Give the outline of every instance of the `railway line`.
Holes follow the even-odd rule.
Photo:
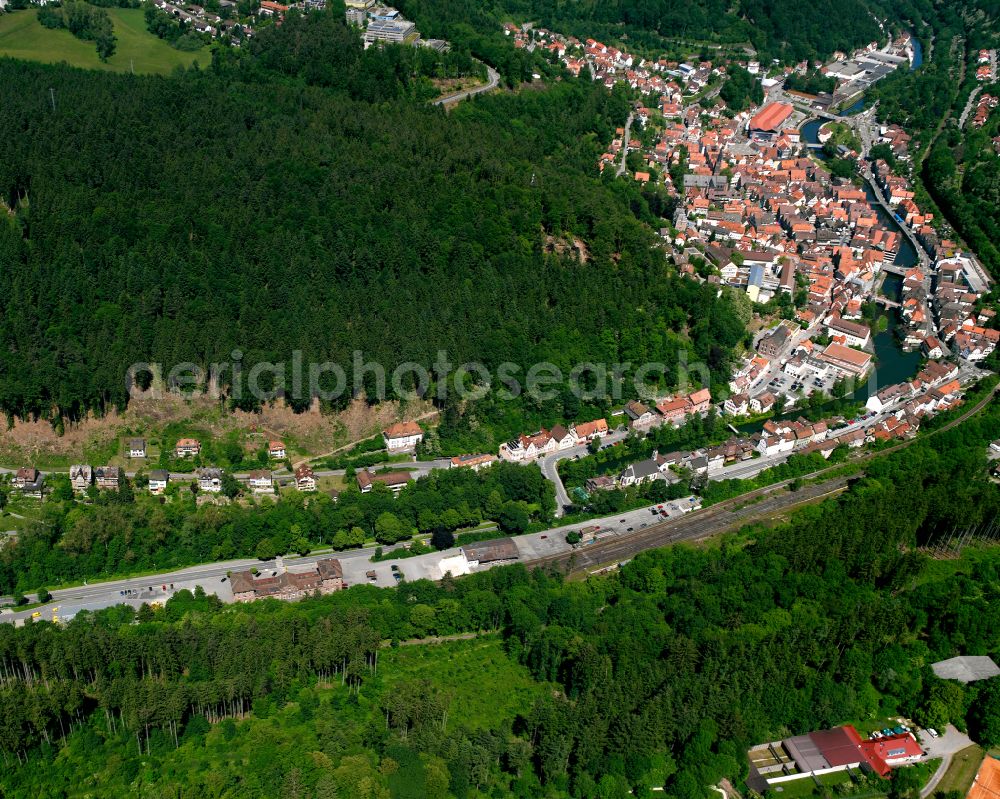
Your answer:
[[[643,551],[683,542],[698,541],[742,526],[752,521],[836,495],[846,490],[852,474],[805,486],[796,491],[791,491],[787,483],[772,486],[722,502],[703,511],[679,518],[657,523],[635,533],[607,538],[588,545],[583,545],[570,552],[560,553],[535,560],[527,564],[529,568],[551,568],[569,574],[588,573],[603,566],[627,560]]]

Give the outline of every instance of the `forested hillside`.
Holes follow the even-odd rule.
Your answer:
[[[887,29],[896,29],[923,18],[932,6],[927,0],[818,0],[808,3],[784,0],[577,0],[494,0],[484,3],[467,0],[400,0],[399,6],[423,26],[430,25],[441,34],[457,36],[472,43],[475,50],[486,45],[482,40],[482,26],[509,18],[534,21],[543,26],[576,37],[628,42],[630,49],[648,50],[655,56],[670,42],[685,42],[688,46],[751,45],[764,59],[779,58],[787,62],[826,57],[838,49],[848,51],[874,40],[886,39],[879,22],[884,20]],[[468,38],[475,29],[477,39]]]
[[[227,361],[235,348],[243,353],[244,375],[256,361],[289,361],[295,348],[309,361],[338,361],[350,375],[354,349],[391,370],[406,360],[429,366],[442,348],[452,362],[554,363],[676,361],[676,350],[686,343],[722,377],[730,349],[744,337],[742,324],[711,288],[672,278],[645,222],[657,224],[639,187],[629,183],[605,185],[595,177],[597,155],[627,114],[625,97],[583,81],[566,81],[549,89],[477,99],[448,114],[411,98],[412,58],[392,47],[376,58],[324,38],[343,24],[315,14],[305,21],[290,21],[240,59],[220,59],[212,71],[165,78],[108,75],[4,61],[0,65],[0,128],[16,133],[0,140],[0,195],[13,211],[0,228],[0,408],[9,413],[78,416],[86,410],[125,402],[125,370],[133,362]],[[546,245],[575,237],[586,245],[586,262]]]
[[[956,721],[984,744],[1000,743],[1000,681],[961,686],[934,679],[927,664],[959,653],[1000,655],[1000,556],[996,548],[968,549],[962,557],[933,561],[915,547],[996,515],[1000,505],[997,488],[986,479],[985,441],[1000,434],[1000,415],[992,409],[981,417],[878,462],[845,495],[796,514],[787,522],[698,549],[681,547],[644,554],[615,575],[579,584],[511,566],[436,585],[422,581],[385,591],[365,586],[287,606],[272,600],[224,610],[210,598],[181,592],[161,610],[121,608],[77,617],[62,630],[44,621],[18,629],[0,624],[0,749],[5,759],[0,792],[6,799],[49,797],[370,797],[607,797],[646,796],[657,785],[679,799],[707,799],[714,781],[745,776],[748,745],[847,721],[872,724],[901,712],[930,727]],[[503,640],[381,650],[378,641],[493,630]]]

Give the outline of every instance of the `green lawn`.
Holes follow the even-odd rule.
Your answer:
[[[140,9],[108,8],[118,41],[116,53],[105,64],[98,58],[94,43],[79,40],[66,30],[53,30],[45,28],[39,23],[34,9],[0,15],[0,54],[16,58],[51,63],[65,62],[76,67],[126,72],[168,74],[178,66],[188,67],[196,61],[204,65],[209,61],[208,51],[204,49],[196,53],[178,51],[148,32],[145,27],[144,12]]]
[[[936,792],[946,792],[957,791],[963,796],[967,794],[986,753],[978,746],[974,744],[953,755],[951,764],[940,782],[936,787]]]

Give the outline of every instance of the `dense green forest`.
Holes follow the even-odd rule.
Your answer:
[[[788,0],[740,0],[733,2],[718,0],[502,0],[484,3],[467,0],[402,0],[397,5],[421,25],[451,39],[476,42],[472,47],[491,47],[482,32],[506,19],[529,20],[564,34],[624,42],[631,48],[657,56],[675,41],[694,47],[717,45],[753,46],[761,57],[794,62],[809,58],[825,58],[838,49],[848,51],[869,42],[886,38],[877,21],[886,19],[889,29],[901,29],[907,20],[921,19],[931,5],[927,0],[892,2],[888,0],[819,0],[807,4]]]
[[[627,114],[627,98],[586,81],[566,80],[550,88],[479,98],[448,113],[420,102],[427,75],[458,68],[461,51],[446,63],[399,47],[362,51],[355,34],[329,15],[314,14],[267,29],[243,52],[219,54],[211,68],[163,79],[93,73],[5,61],[0,64],[0,124],[19,133],[0,142],[0,194],[13,211],[0,226],[0,405],[8,414],[81,416],[86,410],[125,403],[125,369],[136,361],[209,364],[242,352],[242,379],[258,361],[291,363],[292,350],[302,350],[303,363],[333,361],[345,366],[350,391],[378,395],[372,371],[352,381],[352,351],[391,370],[406,360],[430,367],[442,349],[453,363],[554,362],[566,371],[580,361],[676,364],[682,348],[722,377],[745,329],[725,298],[669,272],[647,223],[659,224],[641,188],[630,182],[601,183],[593,169],[602,147]],[[572,237],[586,243],[586,263],[548,246]],[[245,390],[242,405],[256,404]]]
[[[995,548],[967,549],[961,558],[931,560],[916,547],[996,516],[1000,506],[997,488],[987,480],[984,442],[1000,434],[1000,413],[990,412],[877,462],[844,495],[804,510],[774,528],[754,528],[705,548],[680,547],[643,554],[613,576],[576,583],[511,566],[435,585],[421,581],[385,591],[366,586],[292,605],[269,601],[224,610],[210,597],[182,592],[160,610],[123,608],[78,616],[62,630],[44,621],[16,629],[0,624],[0,747],[6,759],[0,789],[7,799],[51,797],[401,797],[434,796],[607,797],[646,796],[657,785],[677,799],[708,799],[711,785],[723,776],[739,781],[746,773],[745,749],[752,744],[851,720],[864,726],[903,712],[925,726],[956,722],[984,744],[1000,743],[1000,690],[996,680],[964,687],[934,679],[927,664],[959,653],[1000,655],[995,632],[1000,624],[1000,555]],[[379,650],[379,641],[496,630],[497,639]]]

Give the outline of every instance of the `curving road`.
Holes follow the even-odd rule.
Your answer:
[[[460,102],[470,97],[496,89],[499,85],[500,76],[498,72],[490,66],[486,65],[488,76],[488,80],[486,84],[439,98],[433,101],[433,105],[446,105]]]

